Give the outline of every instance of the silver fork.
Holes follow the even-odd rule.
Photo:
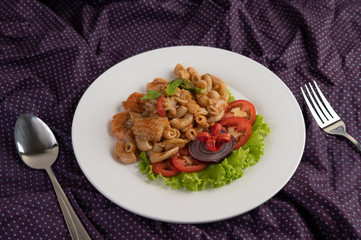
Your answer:
[[[311,83],[305,85],[306,93],[301,86],[301,91],[308,107],[310,111],[320,128],[325,132],[331,135],[337,135],[342,136],[346,138],[355,145],[358,150],[361,151],[361,145],[356,139],[349,135],[346,131],[346,127],[342,119],[338,116],[322,93],[315,81],[313,81],[316,90],[315,92],[314,88]],[[309,87],[311,90],[310,92]]]

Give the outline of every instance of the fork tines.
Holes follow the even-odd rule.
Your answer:
[[[339,120],[340,120],[340,118],[333,109],[319,88],[315,81],[313,81],[316,91],[315,91],[313,86],[312,86],[311,82],[305,85],[306,93],[304,91],[301,86],[301,91],[305,100],[306,103],[317,123],[321,128],[323,128]],[[310,87],[311,91],[309,89]]]

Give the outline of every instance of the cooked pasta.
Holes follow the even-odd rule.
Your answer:
[[[209,74],[204,74],[203,76],[202,74],[202,79],[206,81],[207,86],[206,91],[207,93],[211,91],[212,89],[212,79]]]
[[[209,97],[205,94],[196,94],[196,99],[198,104],[202,107],[207,107],[209,105],[210,101]]]
[[[196,115],[195,118],[196,123],[200,126],[204,127],[208,127],[207,118],[206,116],[199,114],[200,115]]]
[[[180,135],[180,131],[178,129],[170,127],[169,125],[164,131],[163,133],[163,137],[166,139],[171,139],[178,138]]]
[[[186,108],[190,113],[195,115],[198,111],[198,110],[200,107],[195,100],[191,100],[187,102],[185,106],[186,106]]]
[[[191,140],[195,140],[198,134],[196,130],[193,128],[188,129],[185,133],[185,137],[186,135],[187,139],[191,141]]]
[[[174,116],[173,114],[169,112],[167,115],[167,116],[169,119],[178,118],[182,118],[188,111],[186,107],[181,105],[182,106],[177,106],[176,109],[176,113]]]
[[[176,76],[180,78],[190,79],[188,78],[190,78],[190,74],[181,64],[177,64],[174,69],[174,71],[173,71]]]
[[[193,68],[192,67],[188,67],[187,70],[190,75],[190,80],[191,80],[195,83],[200,80],[200,76],[197,71]]]
[[[117,142],[114,147],[114,155],[116,159],[123,163],[131,163],[136,161],[136,154],[140,151],[146,151],[151,163],[161,162],[172,157],[189,142],[195,139],[199,132],[207,130],[211,126],[223,117],[228,104],[229,95],[226,90],[227,84],[219,78],[208,73],[201,75],[192,67],[185,68],[181,64],[177,64],[173,71],[176,78],[180,78],[192,82],[195,87],[204,90],[196,93],[188,89],[179,87],[171,94],[167,95],[166,90],[170,82],[162,78],[155,78],[146,85],[146,91],[152,90],[160,94],[153,98],[141,98],[146,94],[136,93],[131,94],[127,101],[122,102],[126,111],[115,114],[111,123],[111,129],[113,133],[117,138]],[[161,104],[162,112],[159,112],[159,95],[163,96]]]
[[[219,94],[220,93],[214,90],[210,90],[212,91],[209,91],[207,95],[210,99],[219,100],[221,97],[221,95]]]
[[[184,117],[180,118],[175,118],[169,121],[171,126],[180,130],[184,130],[184,129],[193,125],[193,115],[191,113],[187,113]]]

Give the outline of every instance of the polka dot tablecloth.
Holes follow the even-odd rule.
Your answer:
[[[361,239],[361,154],[346,140],[323,133],[318,127],[306,107],[300,92],[300,86],[314,79],[327,96],[331,104],[344,120],[351,135],[361,140],[361,4],[358,0],[280,0],[276,1],[266,0],[161,0],[124,1],[106,0],[1,0],[0,15],[0,239],[71,239],[49,179],[45,171],[32,170],[22,163],[16,152],[13,135],[15,120],[23,113],[33,113],[45,121],[55,133],[61,147],[60,155],[53,169],[62,187],[93,239]],[[102,73],[118,62],[142,52],[157,48],[178,45],[198,45],[222,48],[248,56],[271,70],[281,78],[294,94],[304,114],[307,138],[303,158],[295,174],[283,189],[267,202],[252,211],[228,220],[204,224],[178,224],[155,221],[136,215],[117,206],[100,194],[87,180],[77,164],[71,145],[71,127],[73,115],[78,102],[87,87]],[[276,112],[283,110],[274,105]]]

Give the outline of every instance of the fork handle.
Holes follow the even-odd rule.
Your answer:
[[[337,135],[342,136],[346,138],[352,143],[354,144],[357,149],[361,152],[361,144],[354,138],[346,132],[346,127],[343,121],[341,120],[338,121],[330,126],[329,125],[328,127],[321,129],[328,133],[332,135]]]
[[[343,136],[349,140],[349,141],[355,145],[357,149],[361,152],[361,144],[354,138],[346,132],[341,136]]]

